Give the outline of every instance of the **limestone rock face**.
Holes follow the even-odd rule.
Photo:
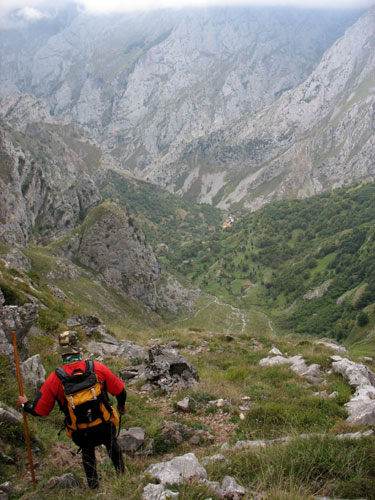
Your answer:
[[[82,227],[81,231],[77,232],[61,243],[56,252],[67,257],[76,259],[82,264],[100,273],[109,285],[116,287],[132,297],[140,300],[155,309],[157,299],[156,290],[156,283],[161,272],[160,265],[151,247],[146,241],[143,232],[133,225],[132,220],[123,213],[117,206],[108,203],[95,208],[90,214],[88,220]]]
[[[336,355],[331,357],[332,361],[332,368],[334,372],[339,373],[346,378],[351,386],[356,387],[356,391],[349,401],[345,406],[349,414],[347,421],[353,423],[373,426],[375,423],[375,374],[365,365],[361,363],[356,363],[345,358]]]
[[[54,19],[40,21],[37,37],[31,35],[33,26],[16,25],[4,31],[0,44],[0,96],[8,98],[16,92],[33,93],[44,103],[40,110],[30,110],[31,119],[26,117],[31,98],[20,103],[12,96],[12,105],[4,104],[6,114],[14,114],[26,132],[27,121],[52,123],[79,124],[88,136],[102,148],[106,163],[128,169],[140,177],[150,179],[176,193],[226,208],[239,201],[253,210],[270,200],[294,196],[304,196],[357,180],[373,179],[374,94],[370,76],[374,66],[373,10],[367,13],[345,33],[361,13],[341,10],[327,17],[326,12],[297,10],[241,9],[192,10],[109,16],[102,20],[71,10]]]
[[[7,355],[13,354],[12,338],[11,333],[15,330],[20,358],[24,360],[27,356],[27,343],[25,338],[27,333],[31,327],[36,321],[38,317],[37,308],[35,304],[27,303],[22,306],[11,305],[7,306],[3,306],[0,299],[0,354]],[[1,293],[0,298],[2,300],[2,295]]]
[[[39,109],[40,103],[34,97],[18,95],[9,111],[12,127],[8,125],[0,130],[0,151],[3,161],[0,176],[0,236],[3,243],[25,245],[30,241],[38,243],[61,237],[79,224],[82,216],[91,207],[99,203],[100,197],[97,187],[89,174],[89,168],[85,161],[91,164],[86,156],[95,149],[84,143],[82,137],[73,126],[69,131],[56,124],[33,122],[34,116],[33,111]],[[20,118],[17,112],[26,99],[28,112],[21,113],[23,121],[16,121]],[[13,103],[12,96],[6,100],[5,104]],[[0,112],[4,114],[6,106]]]

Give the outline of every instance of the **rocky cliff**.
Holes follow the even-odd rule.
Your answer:
[[[0,234],[3,242],[24,245],[30,241],[37,243],[49,241],[62,236],[79,224],[87,210],[100,201],[100,195],[91,177],[93,173],[99,166],[100,152],[89,144],[77,127],[65,127],[56,123],[46,111],[44,105],[33,97],[14,93],[11,97],[2,101],[1,115],[3,119],[0,134],[1,167],[0,172]]]
[[[101,198],[94,176],[100,162],[100,152],[88,142],[76,126],[61,126],[45,110],[45,106],[32,96],[14,94],[3,101],[2,115],[3,121],[0,133],[0,230],[1,242],[13,246],[15,251],[18,246],[25,247],[31,243],[43,245],[54,243],[55,253],[68,259],[73,259],[100,274],[102,281],[155,309],[157,300],[156,285],[162,271],[151,247],[145,240],[144,234],[120,208],[110,204],[100,205]],[[77,274],[66,271],[51,279],[75,279]],[[20,268],[19,261],[8,264],[16,269]]]
[[[295,179],[308,171],[320,161],[312,157],[316,152],[315,144],[299,147],[300,134],[311,134],[309,124],[316,125],[335,109],[337,113],[362,81],[361,77],[356,80],[348,69],[364,60],[367,46],[371,49],[370,13],[362,19],[343,37],[344,42],[335,42],[359,16],[361,12],[279,9],[209,9],[203,10],[166,11],[101,18],[70,11],[54,19],[46,18],[28,26],[16,27],[3,31],[1,45],[2,54],[0,92],[6,97],[16,90],[32,93],[46,101],[48,113],[63,123],[78,123],[85,129],[85,133],[103,149],[105,162],[133,171],[138,176],[152,180],[179,194],[225,208],[250,196],[245,205],[255,208],[273,197],[303,195],[322,189],[326,184],[323,178],[309,184],[305,179]],[[367,178],[367,167],[360,162],[361,175],[356,175],[347,164],[348,156],[363,146],[363,138],[346,144],[347,154],[333,162],[329,175],[349,183],[357,178]],[[317,107],[311,91],[319,86],[326,103]],[[300,118],[299,102],[307,99],[309,107]],[[346,99],[334,100],[344,86],[347,92]],[[279,159],[288,149],[294,163],[291,168],[289,158]],[[324,52],[331,47],[329,54],[319,64]],[[333,79],[342,81],[339,86],[330,84]],[[331,149],[340,149],[340,143],[335,143]],[[279,180],[287,177],[280,189]],[[366,101],[362,91],[357,97]],[[292,145],[299,151],[292,155]]]
[[[161,272],[160,266],[151,247],[145,240],[143,232],[133,225],[132,219],[126,216],[123,211],[113,204],[107,202],[92,209],[81,227],[74,231],[55,245],[55,253],[70,259],[74,259],[87,267],[100,273],[104,281],[110,286],[116,288],[154,308],[157,303],[156,284]]]

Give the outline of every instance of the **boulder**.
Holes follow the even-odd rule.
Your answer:
[[[175,349],[168,346],[156,345],[150,348],[148,360],[146,360],[146,378],[154,387],[161,389],[165,392],[170,392],[176,389],[190,388],[195,384],[198,379],[197,369]]]
[[[157,463],[150,466],[145,472],[146,475],[162,484],[177,485],[182,484],[182,481],[194,479],[207,479],[207,472],[193,453],[188,453],[180,457],[176,457],[169,461]]]
[[[148,484],[144,489],[142,496],[142,500],[168,500],[177,499],[180,495],[176,492],[166,489],[162,484]]]
[[[341,356],[336,355],[331,357],[332,363],[332,368],[335,373],[339,373],[345,378],[346,378],[351,386],[356,387],[368,385],[375,387],[375,374],[365,365],[361,363],[356,363],[346,358],[342,358]]]
[[[113,340],[109,341],[108,337],[104,342],[90,341],[87,347],[90,352],[97,355],[104,357],[111,356],[122,358],[130,360],[145,360],[148,356],[146,348],[138,345],[130,341],[124,340],[118,342],[112,337]]]
[[[5,405],[1,402],[0,403],[0,421],[1,423],[5,423],[13,425],[15,425],[19,424],[22,420],[22,414],[12,408]]]
[[[183,412],[189,412],[190,410],[190,399],[189,397],[185,397],[184,399],[178,402],[177,403],[176,405],[177,409],[182,411]]]
[[[118,442],[122,450],[126,452],[134,452],[138,450],[145,442],[146,438],[146,434],[144,429],[140,427],[134,427],[127,430],[122,429],[119,434],[118,438]]]
[[[357,388],[355,393],[351,398],[349,402],[344,405],[348,412],[349,416],[347,421],[351,423],[373,426],[375,425],[375,386],[364,385]]]
[[[278,355],[274,356],[269,356],[260,360],[259,363],[260,366],[272,366],[277,365],[288,364],[291,362],[286,357]]]
[[[41,360],[40,355],[36,354],[20,364],[20,368],[23,379],[29,386],[35,390],[40,388],[43,383],[44,383],[46,375],[46,371],[43,366]]]
[[[233,500],[237,500],[245,495],[246,491],[243,487],[239,485],[233,477],[229,476],[225,476],[222,482],[222,487],[224,498],[225,498]]]
[[[213,436],[209,432],[202,430],[198,429],[194,429],[183,424],[177,422],[165,421],[162,428],[160,435],[162,441],[169,445],[175,446],[181,444],[185,441],[187,441],[194,445],[198,445],[204,442],[209,441],[213,441]]]
[[[323,345],[332,349],[342,354],[346,354],[348,352],[346,348],[343,346],[338,345],[332,341],[320,340],[316,342],[316,344],[321,345]]]
[[[45,483],[44,488],[46,489],[65,488],[69,489],[72,488],[76,488],[78,487],[78,483],[73,474],[71,473],[67,473],[60,476],[54,476],[52,477]]]
[[[22,360],[27,358],[27,343],[25,338],[27,333],[31,327],[36,321],[38,317],[37,307],[35,304],[27,303],[22,306],[11,305],[4,306],[0,305],[0,354],[5,355],[13,355],[12,334],[11,336],[12,330],[16,332],[17,343],[20,359]],[[1,302],[3,303],[3,297],[1,293]]]

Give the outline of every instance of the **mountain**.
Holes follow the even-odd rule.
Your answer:
[[[48,112],[63,124],[77,123],[94,143],[102,149],[105,163],[130,171],[142,178],[151,180],[184,197],[226,208],[239,205],[254,209],[271,199],[312,194],[325,188],[373,177],[371,160],[366,160],[372,127],[371,108],[373,100],[370,81],[373,68],[373,12],[259,8],[243,9],[163,10],[151,13],[96,17],[68,8],[56,17],[48,17],[27,25],[14,23],[1,32],[0,96],[6,97],[16,91],[33,94],[44,101]],[[363,132],[346,130],[345,141],[339,141],[346,123],[353,124],[356,119],[362,122]]]

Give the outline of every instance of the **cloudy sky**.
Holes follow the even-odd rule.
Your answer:
[[[201,6],[205,7],[222,5],[231,6],[237,5],[242,6],[250,5],[265,6],[279,5],[288,6],[338,8],[361,7],[368,7],[375,4],[375,0],[69,0],[81,5],[88,11],[92,13],[105,13],[135,10],[145,10],[159,8],[177,8],[189,6]],[[51,2],[44,0],[1,0],[0,5],[0,16],[3,16],[12,11],[19,8],[19,15],[27,19],[37,19],[46,15],[43,11],[44,7],[51,6]],[[68,2],[68,0],[54,0],[52,4],[54,7]]]

